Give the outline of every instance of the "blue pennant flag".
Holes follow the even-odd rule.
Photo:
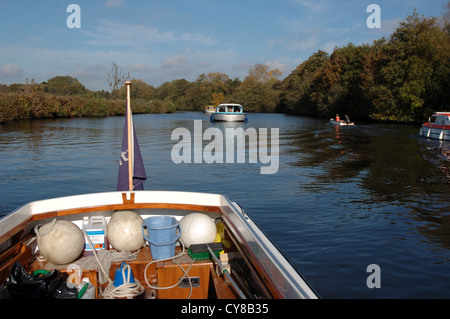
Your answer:
[[[117,185],[117,191],[129,191],[129,179],[128,162],[129,158],[128,154],[128,127],[127,116],[128,108],[126,105],[125,122],[123,135],[123,139],[120,157],[119,169]],[[144,165],[140,151],[138,142],[133,125],[132,116],[131,114],[131,128],[132,138],[133,144],[131,148],[133,151],[134,156],[132,158],[133,184],[134,190],[143,190],[143,183],[147,178]]]

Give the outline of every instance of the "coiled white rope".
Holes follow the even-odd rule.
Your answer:
[[[130,283],[131,273],[131,268],[128,264],[123,267],[122,266],[122,270],[121,274],[123,279],[123,284],[117,287],[115,287],[111,281],[102,293],[102,297],[106,299],[124,298],[125,297],[130,299],[141,294],[145,292],[144,287],[136,279],[134,283]]]
[[[183,256],[183,255],[187,254],[185,251],[185,246],[182,240],[179,240],[182,246],[182,251],[177,255],[173,257],[165,258],[166,259],[153,260],[147,264],[144,270],[144,278],[146,283],[149,288],[157,290],[160,289],[169,289],[173,288],[177,286],[181,283],[184,278],[188,278],[190,289],[190,291],[187,299],[191,299],[190,298],[192,294],[192,290],[193,288],[192,283],[188,274],[192,266],[195,261],[195,259],[194,258],[186,271],[179,263],[178,263],[176,259]],[[155,286],[151,285],[148,281],[147,274],[147,268],[152,264],[157,262],[166,261],[166,260],[170,260],[174,263],[178,265],[183,272],[183,276],[179,279],[179,281],[174,284],[170,286],[165,287]]]

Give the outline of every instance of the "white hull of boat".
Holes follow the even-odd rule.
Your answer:
[[[108,220],[115,210],[132,210],[140,214],[144,219],[156,215],[169,215],[179,219],[193,210],[202,211],[214,218],[221,217],[229,228],[232,234],[245,250],[248,258],[254,260],[265,280],[276,286],[281,298],[295,299],[300,298],[319,298],[300,274],[245,212],[240,207],[237,203],[230,201],[226,196],[214,194],[202,193],[162,191],[139,191],[135,192],[110,192],[71,196],[32,202],[19,208],[0,220],[0,253],[6,250],[11,243],[11,238],[26,230],[31,231],[36,225],[41,225],[56,218],[63,218],[71,221],[81,227],[83,216],[104,216]]]
[[[244,122],[246,119],[247,115],[244,113],[213,113],[211,116],[211,120],[215,121],[228,122]]]
[[[419,134],[422,136],[435,139],[444,140],[450,141],[450,129],[438,128],[429,127],[424,125],[423,125],[420,130]]]
[[[422,124],[419,133],[422,136],[429,138],[437,139],[442,140],[450,140],[450,112],[435,112],[429,119],[427,123]]]
[[[335,125],[344,126],[353,126],[354,124],[353,122],[339,121],[333,120],[335,119],[330,119],[330,123]]]

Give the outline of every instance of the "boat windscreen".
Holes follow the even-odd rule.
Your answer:
[[[444,117],[442,116],[432,116],[431,121],[432,124],[440,125],[444,125]]]

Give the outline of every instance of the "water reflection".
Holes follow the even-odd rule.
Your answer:
[[[427,148],[423,145],[429,142],[416,135],[416,128],[412,126],[366,125],[351,127],[330,126],[324,123],[321,128],[307,126],[291,132],[284,140],[289,145],[288,152],[298,159],[290,164],[303,168],[303,173],[309,177],[309,185],[300,184],[298,188],[307,189],[311,192],[324,193],[331,191],[343,195],[337,197],[339,204],[358,216],[360,210],[375,214],[392,214],[391,219],[395,220],[400,212],[420,223],[417,229],[432,241],[436,241],[450,249],[450,244],[448,232],[450,208],[450,189],[447,176],[441,167],[449,167],[449,162],[438,160],[437,151],[447,147],[447,143],[440,141],[439,146]],[[351,184],[350,188],[345,186]]]

